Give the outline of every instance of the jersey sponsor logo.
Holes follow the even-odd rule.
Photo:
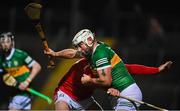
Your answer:
[[[18,66],[18,61],[14,61],[14,66]]]
[[[104,64],[108,63],[108,59],[105,57],[106,58],[102,58],[96,61],[96,65],[97,67],[103,64]]]

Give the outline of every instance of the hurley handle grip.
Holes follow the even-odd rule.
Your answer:
[[[45,37],[44,31],[43,31],[41,23],[39,21],[39,23],[35,25],[35,27],[42,41],[44,49],[47,51],[49,51],[49,47],[47,39]],[[49,59],[48,64],[48,68],[52,68],[56,65],[55,64],[52,57],[50,56],[48,56]]]
[[[52,100],[47,96],[31,88],[27,88],[26,91],[30,92],[30,93],[42,98],[42,99],[46,100],[50,105],[52,102]]]

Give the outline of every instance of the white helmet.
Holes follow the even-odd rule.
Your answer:
[[[94,34],[88,29],[84,29],[80,31],[79,31],[75,36],[72,41],[72,43],[75,47],[76,46],[80,43],[83,42],[89,46],[90,47],[94,44],[88,44],[88,41],[87,41],[89,37],[93,40],[94,40]]]

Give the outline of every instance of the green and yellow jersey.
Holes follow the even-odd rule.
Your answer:
[[[0,57],[0,74],[4,74],[8,73],[14,77],[17,81],[19,83],[25,81],[27,77],[28,77],[30,73],[30,69],[34,63],[35,62],[27,53],[23,51],[18,49],[12,48],[10,54],[6,57],[5,58],[2,54]]]
[[[90,59],[88,60],[92,62],[90,63],[94,70],[98,70],[107,68],[108,67],[112,67],[111,76],[112,74],[112,87],[113,87],[121,91],[127,87],[135,82],[134,80],[129,73],[126,68],[122,60],[109,46],[102,42],[98,42],[98,43],[97,47],[93,50],[93,52]]]

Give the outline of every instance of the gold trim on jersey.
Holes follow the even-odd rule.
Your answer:
[[[27,72],[31,72],[30,71],[24,64],[23,66],[14,68],[9,68],[5,70],[12,75],[14,77],[16,77],[22,75]]]
[[[114,54],[113,58],[111,60],[111,66],[113,67],[120,62],[121,62],[121,58],[116,54]]]

